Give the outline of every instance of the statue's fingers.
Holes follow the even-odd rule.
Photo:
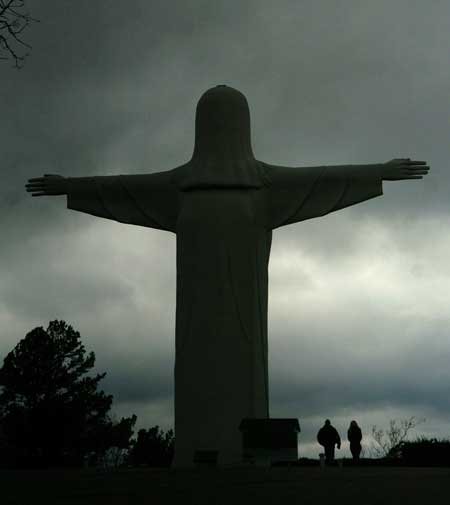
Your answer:
[[[423,179],[423,176],[411,175],[413,176],[409,176],[408,179]]]
[[[411,165],[426,165],[427,163],[426,161],[412,160],[408,159],[408,164]]]
[[[39,178],[34,178],[28,179],[28,181],[29,183],[42,182],[45,180],[43,177],[37,177]]]
[[[430,167],[425,165],[403,165],[401,168],[410,172],[419,171],[428,171]]]
[[[416,168],[414,169],[410,169],[407,171],[411,174],[419,175],[423,175],[427,174],[429,170],[421,168]]]
[[[428,170],[411,170],[410,168],[408,169],[403,169],[402,172],[401,172],[403,176],[410,178],[416,176],[421,176],[426,175],[428,174]]]
[[[44,192],[39,192],[37,193],[32,193],[31,197],[32,196],[34,197],[39,196],[44,196],[47,194]]]
[[[42,184],[40,184],[34,183],[36,184],[32,184],[26,185],[27,190],[33,190],[31,191],[38,190],[42,190],[46,187]]]

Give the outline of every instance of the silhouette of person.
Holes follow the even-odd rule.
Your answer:
[[[324,446],[325,454],[325,462],[329,464],[334,461],[335,444],[339,450],[341,445],[341,440],[339,435],[337,431],[331,424],[330,420],[327,418],[323,427],[319,431],[317,435],[317,439],[320,445]]]
[[[360,428],[355,420],[352,420],[347,433],[350,444],[350,449],[354,461],[358,461],[359,459],[362,448],[361,443],[362,437],[362,433]]]

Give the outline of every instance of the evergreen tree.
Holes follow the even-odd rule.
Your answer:
[[[85,347],[81,344],[80,334],[63,321],[50,321],[46,330],[39,326],[27,334],[6,357],[0,372],[0,422],[3,442],[10,460],[7,464],[18,466],[42,466],[68,464],[79,465],[86,454],[98,448],[100,438],[106,446],[104,433],[111,423],[107,414],[112,405],[112,396],[97,390],[99,382],[105,377],[106,373],[88,376],[95,363],[95,355],[92,351],[86,356]]]

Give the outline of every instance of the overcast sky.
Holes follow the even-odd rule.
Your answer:
[[[314,435],[328,417],[344,437],[351,419],[357,419],[370,446],[370,425],[387,426],[390,418],[426,418],[414,434],[450,438],[450,268],[448,139],[450,111],[450,3],[445,0],[384,0],[170,1],[61,0],[57,2],[28,0],[30,11],[39,21],[23,34],[34,49],[20,72],[0,61],[0,227],[0,359],[4,358],[27,332],[54,319],[63,319],[80,332],[87,350],[96,352],[98,371],[108,373],[101,386],[114,396],[114,412],[119,416],[137,414],[137,428],[159,425],[165,429],[173,426],[173,386],[175,306],[175,235],[166,232],[126,225],[67,210],[65,197],[32,198],[23,190],[26,179],[48,173],[73,176],[144,173],[171,169],[191,158],[193,146],[195,106],[203,91],[219,83],[241,90],[248,99],[252,121],[252,139],[255,156],[267,162],[292,166],[383,162],[400,156],[429,161],[431,173],[421,181],[383,182],[384,195],[330,215],[275,230],[270,265],[269,308],[270,417],[297,417],[301,424],[300,456],[316,456],[320,451]],[[350,455],[346,444],[340,454]]]

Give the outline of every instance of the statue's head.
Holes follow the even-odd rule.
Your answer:
[[[327,426],[331,425],[331,423],[329,419],[326,419],[325,422],[326,427]]]
[[[224,85],[219,85],[207,90],[200,98],[196,107],[194,157],[202,157],[224,159],[254,159],[251,146],[250,127],[250,115],[247,100],[241,92],[231,87]]]
[[[210,187],[259,188],[269,183],[261,163],[255,160],[251,146],[250,127],[250,115],[247,100],[241,92],[231,87],[224,85],[218,85],[206,91],[199,99],[196,110],[195,127],[195,142],[193,155],[190,162],[180,167],[176,174],[177,185],[185,190]]]

